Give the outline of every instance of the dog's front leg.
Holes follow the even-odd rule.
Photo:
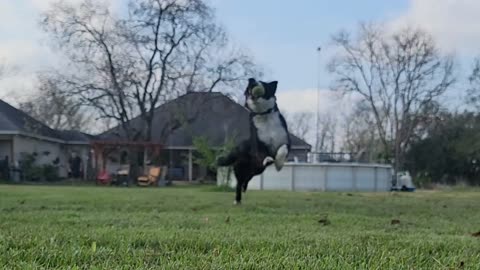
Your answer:
[[[280,171],[283,167],[286,161],[288,154],[288,146],[285,144],[281,146],[277,151],[275,159],[275,166],[277,171]]]

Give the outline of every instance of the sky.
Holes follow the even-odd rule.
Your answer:
[[[403,0],[388,1],[382,0],[335,0],[301,0],[296,2],[290,1],[266,0],[259,1],[253,0],[218,0],[213,2],[218,12],[219,19],[240,44],[250,49],[260,64],[266,67],[269,79],[279,79],[282,89],[302,89],[316,87],[318,78],[318,64],[325,65],[326,60],[323,52],[318,53],[316,49],[320,46],[328,51],[329,39],[332,34],[342,29],[353,29],[361,21],[393,19],[404,13],[408,6],[408,2]],[[324,88],[327,81],[324,77],[320,81]],[[322,78],[327,75],[322,73]]]
[[[279,80],[279,107],[291,112],[300,111],[315,111],[317,89],[320,88],[320,111],[330,111],[349,104],[344,100],[338,100],[338,95],[328,90],[331,85],[331,77],[326,70],[326,65],[332,56],[331,35],[341,30],[355,31],[359,22],[375,22],[382,23],[393,30],[406,26],[419,27],[428,31],[432,34],[442,52],[454,55],[457,60],[456,66],[460,82],[447,95],[447,99],[455,106],[462,103],[464,97],[459,94],[471,66],[472,59],[480,54],[480,31],[478,27],[480,23],[480,0],[397,0],[393,1],[377,0],[338,0],[334,1],[324,0],[315,0],[289,1],[267,0],[258,1],[252,0],[212,0],[220,20],[238,43],[250,49],[256,59],[267,71],[266,79]],[[322,47],[321,53],[317,53],[318,46]]]
[[[328,90],[331,79],[325,68],[332,51],[329,41],[330,36],[342,29],[354,31],[360,21],[367,22],[381,22],[393,28],[409,25],[418,26],[428,30],[435,38],[442,51],[455,54],[459,60],[459,73],[464,74],[470,66],[470,60],[475,56],[480,54],[480,15],[480,0],[305,0],[291,1],[269,0],[208,0],[216,10],[219,22],[227,29],[233,41],[250,51],[259,64],[267,71],[264,80],[279,80],[278,98],[280,108],[288,112],[309,111],[316,111],[316,89],[320,88],[321,110],[337,110],[342,102],[337,99],[338,95]],[[52,0],[0,0],[0,60],[14,68],[13,72],[0,80],[0,97],[15,104],[15,98],[27,98],[34,86],[34,73],[55,65],[58,58],[50,48],[38,25],[39,14],[48,7]],[[109,0],[116,5],[122,5],[122,0]],[[322,52],[317,52],[318,46],[322,46]]]

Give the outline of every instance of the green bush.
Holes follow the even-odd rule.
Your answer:
[[[43,178],[47,181],[57,181],[59,180],[58,169],[56,166],[50,165],[44,165],[42,166],[42,170]]]
[[[36,182],[41,181],[55,181],[59,180],[58,167],[54,165],[56,161],[52,164],[40,165],[36,165],[36,157],[35,153],[31,154],[26,153],[22,153],[22,156],[19,163],[21,171],[23,175],[23,179],[27,181],[32,181]]]
[[[232,150],[234,146],[234,138],[229,138],[225,144],[219,148],[215,148],[211,146],[207,138],[203,137],[197,137],[192,140],[198,154],[194,156],[193,162],[198,165],[207,168],[208,171],[214,178],[217,173],[217,167],[216,162],[217,156],[223,153],[226,153]],[[227,180],[227,186],[229,184]],[[230,170],[229,173],[230,176]]]
[[[213,148],[210,145],[208,141],[205,137],[197,137],[193,139],[193,145],[195,146],[196,150],[199,154],[199,156],[198,157],[194,156],[194,163],[195,163],[206,168],[210,170],[215,170],[216,166],[215,161],[216,161],[217,151]]]
[[[431,176],[428,175],[428,173],[420,173],[416,175],[413,180],[414,184],[417,188],[431,188],[433,182]]]

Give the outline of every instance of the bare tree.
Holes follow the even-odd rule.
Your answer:
[[[290,114],[286,113],[282,113],[286,119],[288,126],[289,131],[293,134],[299,138],[303,140],[308,140],[310,132],[314,129],[314,125],[313,121],[314,117],[314,114],[310,112],[296,112]]]
[[[319,113],[318,122],[318,134],[316,134],[315,129],[314,113],[310,112],[297,112],[292,114],[284,113],[283,114],[286,119],[288,126],[290,132],[301,139],[306,141],[310,140],[314,141],[316,146],[314,151],[319,152],[334,152],[336,135],[337,120],[331,112],[327,112]]]
[[[2,62],[0,62],[0,77],[1,79],[4,75],[6,70],[6,65]]]
[[[223,29],[216,24],[212,9],[201,0],[147,0],[131,1],[126,9],[126,17],[115,13],[107,6],[92,0],[84,0],[78,5],[68,4],[62,1],[54,4],[44,17],[42,24],[45,31],[49,33],[58,47],[68,59],[69,68],[53,75],[71,96],[76,97],[79,104],[93,107],[102,118],[110,118],[118,122],[127,138],[134,140],[151,140],[154,109],[159,105],[179,95],[192,91],[213,91],[220,88],[227,90],[234,88],[238,82],[258,73],[250,57],[241,51],[231,46]],[[143,124],[133,127],[130,122],[136,116],[142,118]]]
[[[318,123],[319,127],[318,129],[318,133],[315,138],[318,146],[316,150],[318,152],[335,152],[335,142],[336,136],[337,120],[333,113],[329,111],[330,112],[319,113],[318,118]]]
[[[467,93],[468,93],[467,102],[468,103],[474,106],[478,109],[480,108],[480,57],[475,59],[473,64],[472,71],[469,77],[469,82],[470,84]]]
[[[426,107],[430,106],[454,83],[453,68],[453,61],[450,57],[442,55],[437,48],[433,39],[428,33],[418,29],[406,28],[394,32],[386,33],[382,27],[374,24],[362,24],[355,39],[345,32],[341,32],[333,36],[332,40],[338,51],[329,64],[329,69],[335,76],[335,83],[334,88],[341,91],[359,93],[369,105],[373,114],[379,138],[386,156],[390,158],[394,157],[395,172],[402,168],[404,154],[416,129],[424,118],[422,114]]]
[[[20,109],[41,122],[54,129],[67,130],[71,130],[90,131],[87,124],[90,118],[90,116],[86,110],[74,102],[71,97],[64,94],[53,81],[47,78],[39,77],[38,90],[30,99],[19,104]]]
[[[364,101],[356,103],[352,112],[345,116],[343,121],[345,134],[344,135],[342,148],[348,152],[352,153],[356,156],[352,158],[357,161],[365,161],[370,162],[375,160],[379,157],[375,156],[380,152],[378,148],[378,142],[379,138],[377,134],[374,116],[368,103]]]

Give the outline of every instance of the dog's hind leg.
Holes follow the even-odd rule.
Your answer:
[[[244,183],[243,181],[242,190],[244,194],[247,190],[248,186],[248,181],[245,181]]]
[[[238,205],[241,204],[242,194],[242,187],[243,183],[237,182],[236,191],[236,196],[234,201],[234,205]]]
[[[285,163],[289,152],[288,148],[289,147],[285,144],[281,146],[277,151],[275,159],[275,166],[277,171],[280,171],[283,167]]]
[[[240,168],[234,168],[234,172],[236,179],[237,183],[236,184],[236,194],[234,204],[236,205],[241,204],[242,194],[243,189],[246,182],[248,182],[248,181],[243,173],[242,173]]]

